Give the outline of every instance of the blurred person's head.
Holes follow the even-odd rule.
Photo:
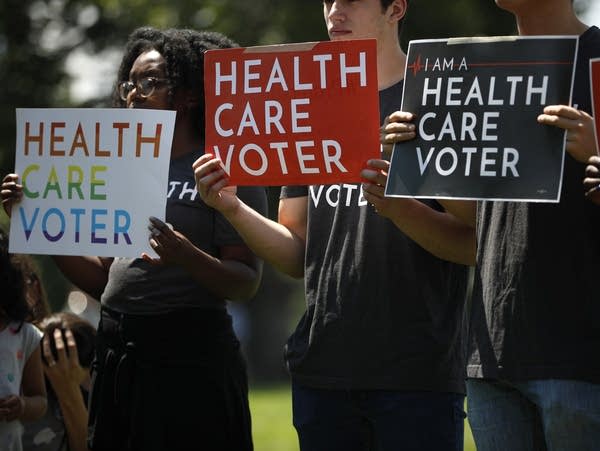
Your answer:
[[[67,342],[65,332],[68,328],[72,332],[77,348],[78,359],[81,367],[89,369],[93,360],[95,349],[96,329],[86,320],[75,314],[68,312],[59,312],[51,315],[43,319],[40,323],[40,327],[43,332],[50,340],[50,349],[53,355],[55,361],[58,359],[54,335],[57,329],[61,331],[67,355],[68,357],[68,347],[66,347]]]
[[[25,297],[31,311],[31,322],[37,326],[42,319],[50,315],[51,311],[43,284],[40,275],[39,269],[33,258],[28,255],[22,254],[16,254],[12,256],[13,264],[21,271],[24,287]]]

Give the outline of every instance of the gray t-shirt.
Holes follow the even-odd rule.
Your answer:
[[[465,296],[467,268],[438,259],[408,238],[390,221],[378,215],[363,197],[359,184],[282,188],[282,198],[308,196],[308,223],[305,268],[307,310],[289,339],[285,351],[288,367],[294,380],[307,386],[332,389],[413,390],[464,392],[464,343],[461,326]],[[380,92],[381,118],[400,108],[402,82]],[[433,208],[441,209],[437,202],[427,201]]]
[[[115,258],[110,268],[109,279],[101,300],[103,304],[116,311],[132,314],[154,314],[189,308],[201,308],[224,309],[225,305],[223,301],[193,279],[187,271],[177,266],[153,265],[141,259]],[[243,240],[225,218],[215,210],[207,206],[199,197],[195,187],[192,164],[203,152],[194,152],[171,161],[167,197],[166,221],[190,240],[195,246],[213,256],[218,257],[220,246],[243,244]],[[238,187],[237,193],[240,199],[261,214],[266,215],[266,190],[261,187]]]
[[[600,266],[600,208],[585,199],[582,184],[585,166],[566,154],[561,199],[558,204],[500,202],[482,202],[478,204],[477,222],[478,250],[471,323],[471,338],[468,377],[502,378],[512,380],[559,378],[579,379],[600,383],[600,304],[596,290]],[[592,26],[580,38],[572,103],[591,114],[591,102],[589,78],[589,58],[600,57],[600,30]]]

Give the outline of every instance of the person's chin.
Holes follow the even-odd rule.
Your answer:
[[[335,41],[347,40],[352,39],[352,33],[348,32],[332,32],[334,33],[330,33],[330,40]]]

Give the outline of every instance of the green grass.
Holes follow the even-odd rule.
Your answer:
[[[291,390],[288,385],[272,387],[251,387],[249,395],[252,423],[254,447],[256,451],[298,451],[298,442],[296,433],[292,423],[291,396]]]
[[[292,424],[291,395],[290,387],[286,385],[271,387],[251,387],[249,395],[252,418],[254,447],[256,451],[298,451],[298,445],[297,436]],[[475,451],[475,447],[469,427],[465,421],[465,451]]]

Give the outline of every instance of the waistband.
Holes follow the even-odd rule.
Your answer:
[[[195,310],[177,311],[152,315],[132,315],[115,311],[103,306],[101,310],[101,317],[98,332],[97,343],[98,349],[109,348],[116,352],[132,352],[135,348],[135,354],[146,360],[185,360],[192,359],[200,354],[219,354],[228,350],[237,351],[240,345],[233,330],[231,316],[224,310]]]

